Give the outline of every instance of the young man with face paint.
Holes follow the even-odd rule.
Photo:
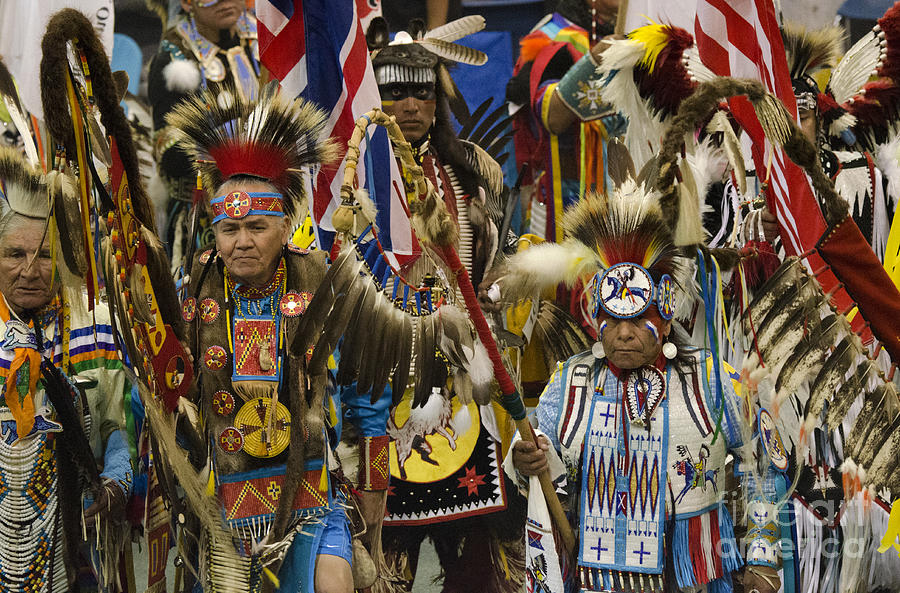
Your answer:
[[[535,277],[573,284],[574,277],[548,273],[551,269],[574,270],[585,283],[588,314],[594,319],[599,340],[591,350],[561,363],[540,399],[535,414],[540,435],[537,444],[517,440],[505,465],[521,482],[549,468],[557,469],[566,493],[564,499],[578,542],[566,575],[550,554],[554,538],[534,528],[542,523],[530,511],[526,571],[532,582],[543,581],[547,591],[585,592],[608,591],[732,591],[732,574],[740,570],[746,561],[735,538],[726,496],[726,454],[739,454],[741,403],[734,391],[739,377],[728,365],[718,363],[704,351],[678,344],[673,332],[677,287],[691,281],[655,202],[632,184],[630,193],[620,190],[610,198],[589,194],[568,214],[566,231],[570,241],[563,245],[536,248],[511,258],[508,275],[500,280],[501,292],[515,288],[520,281],[531,287]],[[751,522],[748,532],[746,562],[752,566],[743,575],[746,591],[774,593],[779,587],[774,540],[768,528],[776,496],[764,488],[762,494],[750,493]],[[594,251],[597,257],[588,265],[585,249]],[[547,271],[528,271],[536,265],[547,266]]]
[[[522,555],[521,530],[524,520],[523,500],[506,484],[500,466],[502,435],[508,418],[490,402],[490,385],[480,385],[480,396],[467,395],[471,402],[464,401],[462,384],[476,379],[447,376],[446,368],[435,376],[426,409],[447,411],[426,427],[413,422],[411,407],[414,389],[409,387],[391,412],[388,428],[398,463],[392,461],[390,493],[387,499],[382,544],[389,568],[400,576],[396,581],[381,580],[375,591],[410,591],[414,582],[421,543],[427,537],[433,540],[443,573],[443,591],[456,593],[520,591],[524,576],[518,565]],[[391,44],[383,21],[376,19],[366,34],[385,113],[394,116],[406,140],[412,145],[414,156],[456,220],[459,232],[458,253],[476,286],[494,259],[498,244],[496,223],[487,215],[486,202],[498,199],[503,187],[500,166],[483,150],[456,137],[450,122],[448,96],[457,91],[449,83],[448,60],[429,51],[428,36],[420,27],[398,33]],[[447,278],[439,257],[422,255],[406,278],[415,286]],[[481,63],[482,53],[453,45],[445,54]],[[454,285],[442,286],[441,298],[453,303],[461,301]],[[447,27],[468,27],[469,22],[451,23]]]

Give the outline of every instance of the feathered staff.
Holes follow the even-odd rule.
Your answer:
[[[65,9],[52,16],[42,43],[41,82],[42,101],[48,129],[60,148],[56,167],[67,167],[67,159],[78,164],[79,195],[73,203],[57,204],[53,212],[67,250],[81,255],[70,262],[86,275],[90,296],[99,296],[99,256],[95,251],[95,235],[109,233],[104,238],[106,291],[113,321],[134,368],[128,370],[141,392],[157,456],[165,470],[160,476],[175,475],[202,523],[213,537],[228,541],[214,498],[206,496],[206,486],[175,441],[175,409],[192,385],[192,366],[179,338],[182,327],[179,307],[165,254],[154,232],[153,211],[140,180],[137,157],[128,124],[121,109],[106,54],[89,20],[77,10]],[[94,164],[94,157],[108,165],[109,194]],[[170,501],[178,504],[174,484],[166,483]],[[79,70],[70,69],[68,53],[71,46]],[[100,132],[97,115],[110,137]],[[65,92],[65,100],[60,100],[60,92]]]
[[[405,164],[412,192],[408,195],[413,224],[419,238],[428,243],[447,265],[456,279],[470,318],[474,325],[477,335],[487,352],[501,392],[500,403],[513,419],[523,439],[535,443],[535,435],[525,415],[524,403],[503,363],[495,340],[477,300],[475,290],[454,246],[457,239],[457,227],[444,203],[413,158],[410,144],[406,142],[394,118],[376,109],[360,118],[348,144],[344,182],[341,188],[342,205],[335,212],[332,223],[337,231],[347,233],[352,229],[358,206],[353,184],[360,152],[359,146],[369,125],[376,124],[386,128],[395,148],[395,153]],[[540,475],[541,486],[555,524],[567,550],[574,551],[575,538],[555,491],[549,472]],[[433,335],[426,326],[420,336]]]
[[[159,266],[164,256],[156,238],[152,205],[139,181],[138,161],[127,121],[120,107],[110,67],[102,46],[87,18],[75,9],[65,9],[52,17],[42,43],[43,57],[41,64],[42,100],[49,132],[65,150],[65,154],[79,164],[81,228],[87,259],[88,282],[97,287],[98,269],[92,234],[100,227],[92,222],[92,214],[101,215],[107,224],[115,262],[106,278],[108,293],[121,295],[117,303],[120,322],[129,346],[129,355],[134,362],[143,360],[142,377],[153,388],[153,393],[164,400],[169,412],[174,409],[179,397],[186,395],[191,379],[190,364],[174,328],[181,327],[178,303],[171,281],[166,282],[167,266]],[[90,157],[109,153],[111,191],[108,195]],[[81,65],[82,85],[68,66],[67,52],[70,42]],[[111,140],[97,133],[95,109]],[[91,200],[92,188],[100,195],[99,209]],[[59,89],[66,89],[66,103],[59,102]]]

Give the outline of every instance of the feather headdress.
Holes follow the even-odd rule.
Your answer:
[[[831,26],[815,30],[809,30],[802,25],[795,23],[785,23],[782,29],[782,34],[791,78],[795,79],[810,76],[822,69],[834,67],[841,58],[843,51],[843,43],[844,31],[841,27]]]
[[[167,122],[178,130],[179,142],[193,158],[205,188],[212,192],[233,176],[246,175],[267,180],[283,194],[283,211],[292,220],[302,213],[307,203],[303,173],[309,167],[330,162],[336,153],[333,143],[322,139],[326,115],[311,103],[282,95],[274,83],[261,89],[258,100],[246,103],[238,99],[220,102],[217,96],[207,91],[185,100],[167,115]]]
[[[536,246],[510,258],[507,273],[501,281],[503,300],[510,302],[532,296],[539,290],[561,284],[573,287],[581,280],[589,294],[589,304],[595,318],[601,307],[613,316],[628,317],[639,315],[654,301],[665,319],[671,318],[673,309],[670,292],[658,300],[661,283],[666,285],[663,293],[671,291],[673,284],[685,286],[683,259],[674,243],[671,228],[662,216],[658,201],[658,195],[629,178],[622,183],[610,197],[592,193],[579,200],[565,215],[566,239],[561,243],[547,243]],[[644,301],[632,310],[615,308],[616,288],[620,292],[626,288]],[[611,273],[617,269],[623,270],[624,275]]]

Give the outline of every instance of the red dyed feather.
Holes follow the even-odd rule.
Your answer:
[[[848,106],[848,111],[857,118],[858,126],[884,126],[889,118],[893,116],[900,105],[900,87],[891,79],[883,78],[866,84],[863,88],[863,92]]]
[[[684,52],[693,45],[693,38],[687,30],[667,25],[664,29],[669,36],[669,40],[659,54],[652,72],[640,65],[634,69],[634,79],[641,97],[650,100],[654,108],[663,116],[674,115],[684,99],[691,95],[697,85],[691,78],[683,61]]]
[[[900,75],[900,2],[897,2],[887,11],[882,18],[878,19],[878,24],[885,36],[885,40],[887,44],[887,53],[881,67],[878,72],[880,76],[888,76],[896,78]]]
[[[281,187],[286,177],[285,173],[290,163],[287,152],[276,146],[260,143],[251,143],[229,142],[209,149],[210,155],[215,161],[225,180],[236,175],[250,175],[269,180],[277,187]]]

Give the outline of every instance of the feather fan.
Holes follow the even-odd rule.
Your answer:
[[[877,71],[880,67],[886,51],[886,41],[874,31],[869,31],[848,50],[833,69],[827,87],[838,104],[843,104],[859,93],[862,88]]]

